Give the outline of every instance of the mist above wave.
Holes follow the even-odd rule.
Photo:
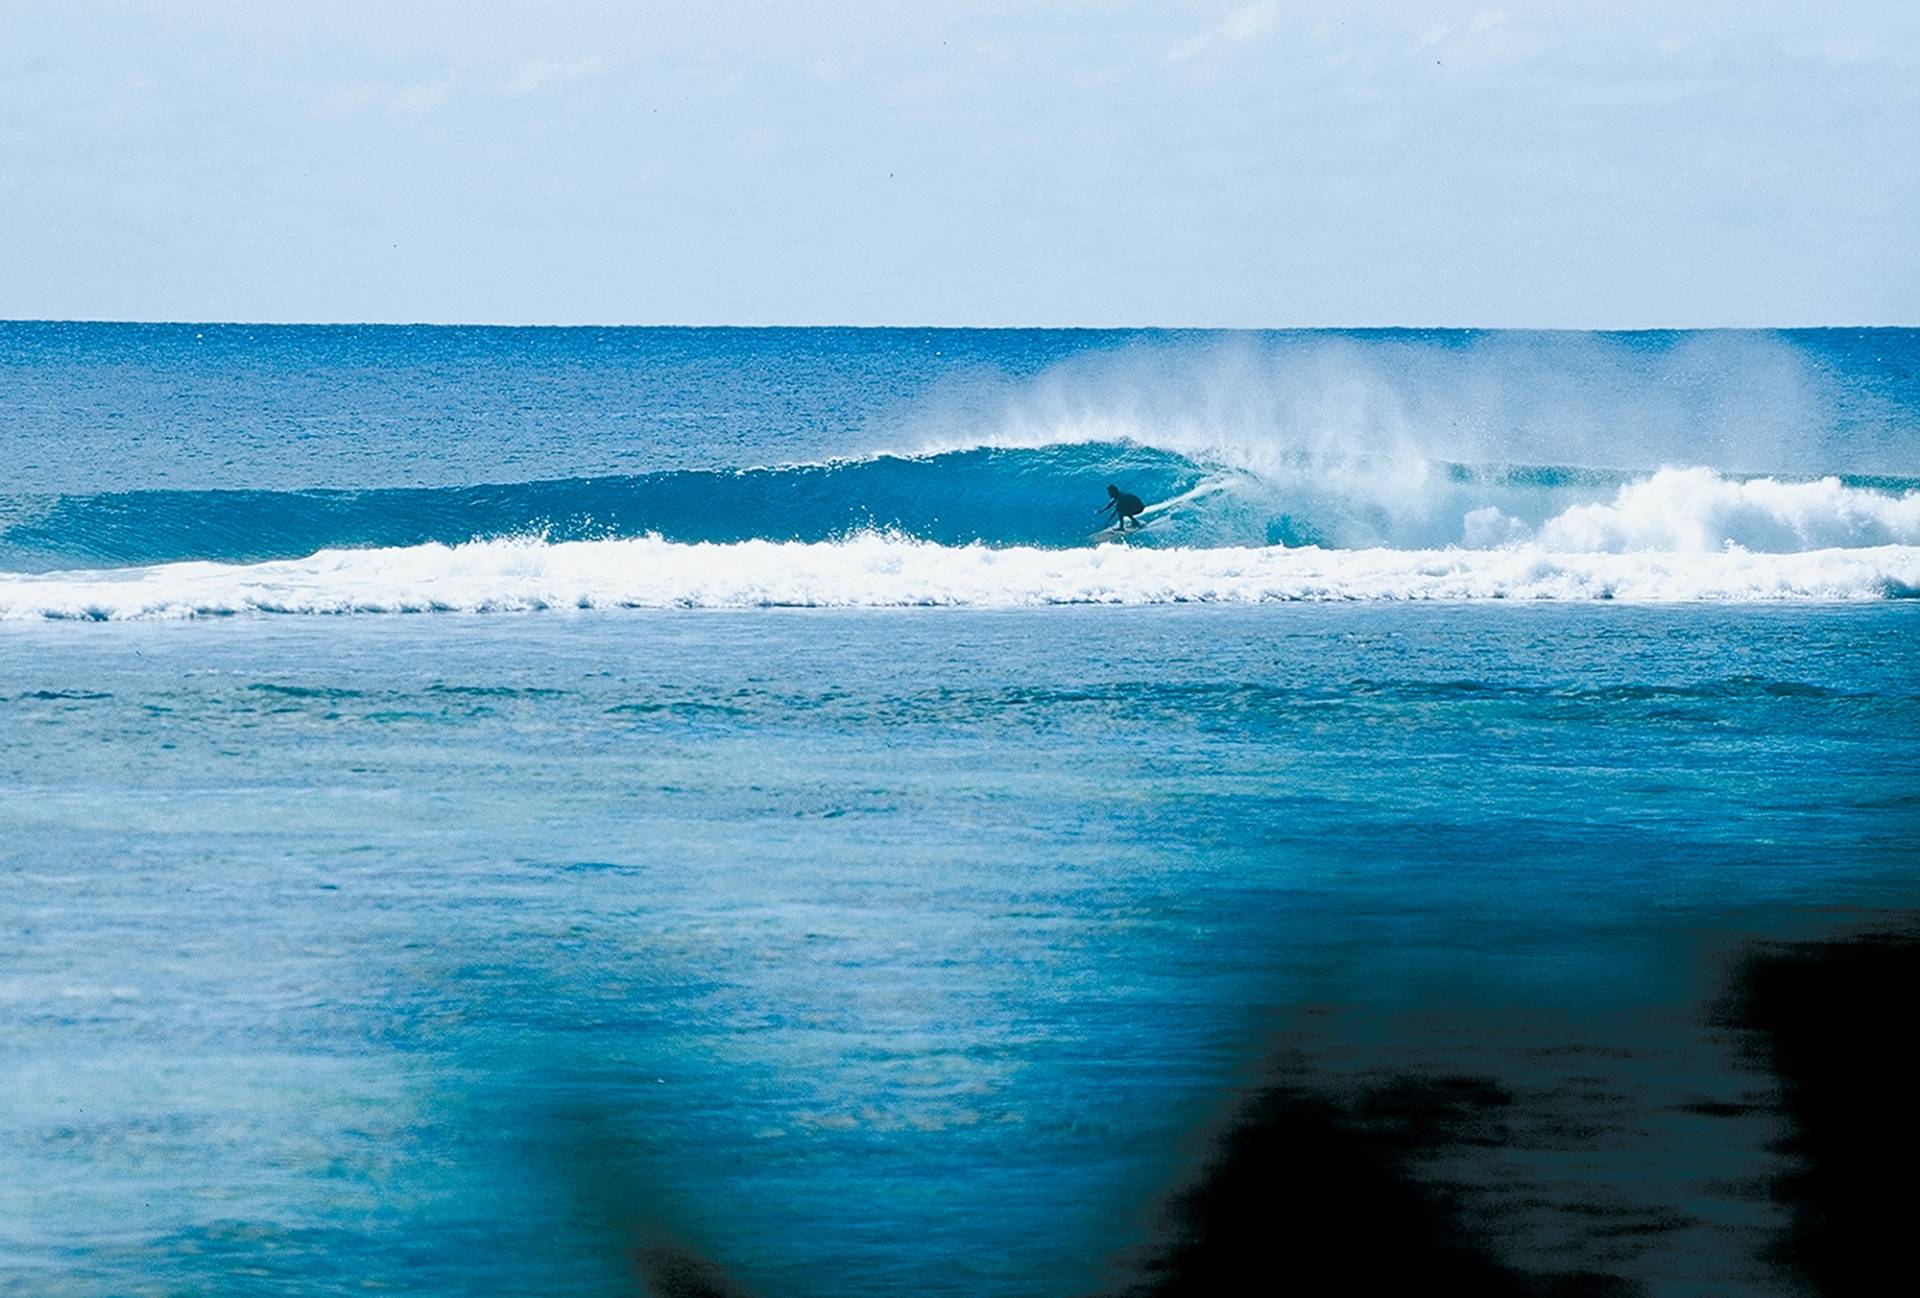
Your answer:
[[[1476,463],[1552,463],[1637,469],[1684,462],[1747,475],[1889,472],[1910,464],[1911,437],[1897,437],[1906,331],[1888,331],[1862,351],[1853,336],[1724,331],[1625,333],[1428,330],[1167,333],[1066,357],[1033,376],[951,382],[903,419],[893,445],[928,453],[979,445],[1020,447],[1140,439],[1206,460],[1264,471],[1276,457],[1303,453],[1324,459],[1351,455]]]

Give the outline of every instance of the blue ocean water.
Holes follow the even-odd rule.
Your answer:
[[[513,330],[0,324],[0,881],[0,1289],[35,1294],[462,1293],[1081,1294],[1126,1290],[1243,1104],[1276,1077],[1344,1105],[1431,1085],[1497,1098],[1497,1131],[1422,1143],[1407,1164],[1500,1264],[1526,1276],[1603,1275],[1654,1294],[1791,1292],[1779,1083],[1719,1008],[1751,944],[1826,935],[1914,904],[1920,802],[1920,330],[1637,334]],[[1125,545],[1094,537],[1107,481],[1173,505]]]

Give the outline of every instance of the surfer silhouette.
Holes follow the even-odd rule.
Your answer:
[[[1102,507],[1099,513],[1103,515],[1110,510],[1114,512],[1117,530],[1125,531],[1128,518],[1133,519],[1135,528],[1144,525],[1139,522],[1138,515],[1146,508],[1141,498],[1130,493],[1123,492],[1115,485],[1110,484],[1107,489],[1111,499],[1107,505]]]

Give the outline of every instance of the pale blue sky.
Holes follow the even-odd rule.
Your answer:
[[[1920,3],[1865,2],[1312,3],[637,3],[0,0],[0,317],[497,322],[1597,326],[1920,322]]]

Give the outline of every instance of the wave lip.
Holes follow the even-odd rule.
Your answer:
[[[1261,603],[1306,600],[1617,600],[1638,602],[1867,600],[1920,595],[1920,545],[1767,553],[1730,549],[1713,552],[1562,553],[1527,544],[1495,550],[1336,550],[1271,546],[1193,550],[1117,545],[1061,551],[1031,547],[945,546],[892,535],[865,534],[834,542],[681,543],[648,538],[554,543],[530,540],[321,552],[304,559],[242,565],[190,562],[141,568],[0,575],[0,620],[181,618],[236,615],[527,611],[558,608],[1011,607],[1075,604]]]

